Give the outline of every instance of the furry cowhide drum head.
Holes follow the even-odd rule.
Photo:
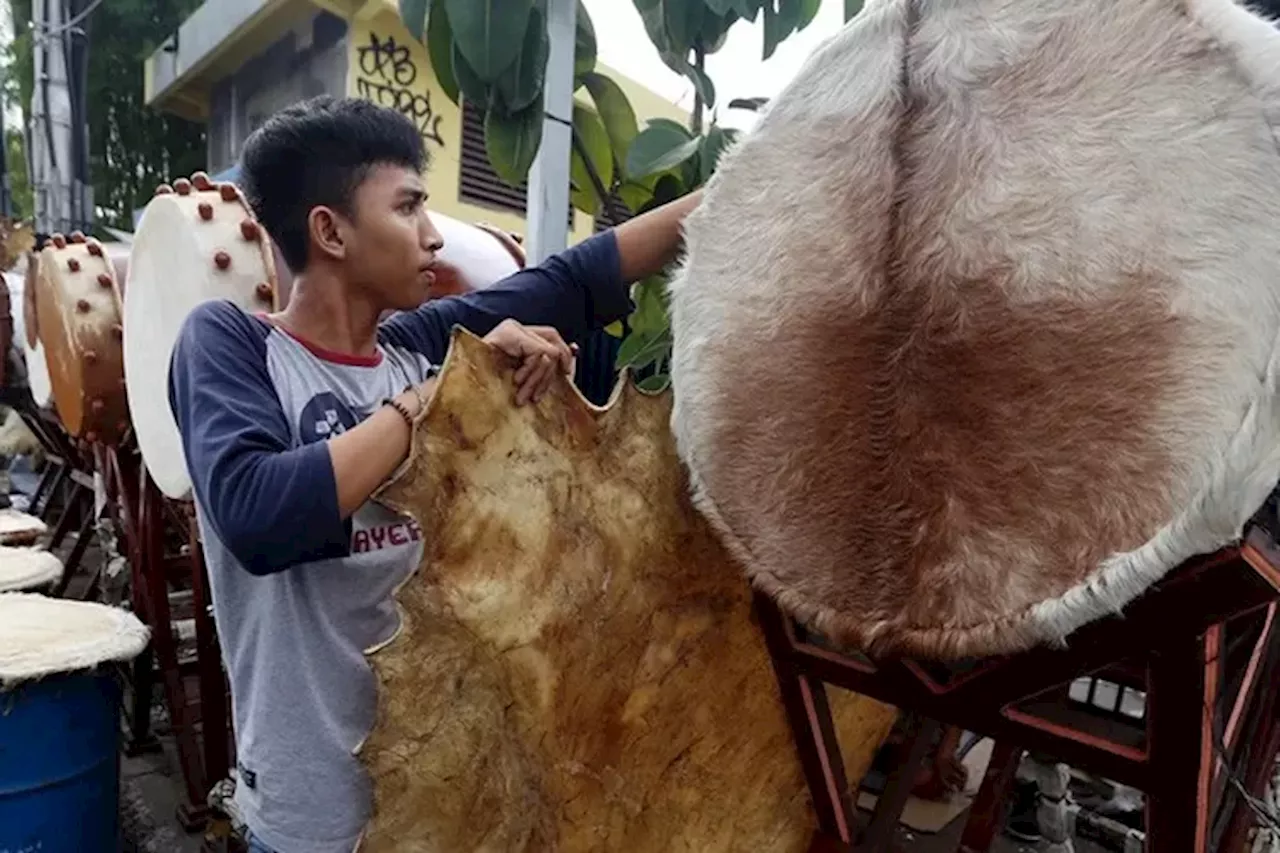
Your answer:
[[[700,506],[755,582],[790,611],[840,641],[871,650],[946,657],[1013,651],[1062,638],[1083,623],[1115,611],[1180,562],[1232,540],[1278,479],[1277,342],[1280,324],[1280,33],[1230,0],[874,0],[852,23],[815,53],[750,134],[726,159],[688,225],[688,258],[672,286],[674,430]]]
[[[369,652],[379,684],[377,724],[359,756],[373,779],[375,811],[362,851],[500,851],[504,853],[669,853],[673,851],[798,853],[807,849],[815,825],[800,766],[761,634],[750,616],[750,588],[691,504],[669,430],[670,400],[626,387],[607,409],[594,409],[563,379],[537,406],[515,407],[510,365],[476,338],[457,333],[433,398],[417,427],[409,461],[380,499],[418,520],[426,547],[423,566],[397,592],[402,629],[385,647]],[[851,694],[836,694],[831,704],[851,779],[860,779],[896,716],[893,709]]]

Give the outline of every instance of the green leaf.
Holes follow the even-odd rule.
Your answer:
[[[704,14],[706,10],[702,0],[662,0],[663,18],[666,32],[669,38],[669,47],[672,53],[684,58],[693,47],[700,34]]]
[[[670,386],[670,376],[667,374],[655,374],[640,381],[636,386],[642,391],[649,393],[660,393],[666,391]]]
[[[624,333],[624,329],[622,321],[615,321],[604,327],[603,331],[615,338],[621,338]]]
[[[521,112],[505,116],[492,107],[487,111],[485,125],[485,142],[487,155],[496,173],[512,187],[519,187],[525,182],[540,145],[543,127],[543,103],[541,94],[534,103]]]
[[[718,16],[723,16],[731,10],[735,8],[735,0],[705,0],[705,6]]]
[[[676,133],[670,128],[652,124],[635,138],[628,152],[625,172],[632,177],[639,177],[666,170],[683,163],[698,152],[701,140],[691,138],[685,133]]]
[[[636,213],[641,210],[646,203],[652,199],[654,190],[641,184],[628,181],[617,188],[616,193],[631,212]]]
[[[821,5],[822,0],[800,0],[800,13],[795,28],[797,32],[805,29],[816,17]]]
[[[620,163],[626,162],[627,151],[638,133],[638,126],[634,110],[620,86],[610,78],[597,72],[589,72],[583,79],[602,120],[610,140],[616,160]]]
[[[670,172],[662,175],[656,183],[650,199],[637,213],[642,213],[668,203],[686,194],[686,184],[681,175],[675,172]]]
[[[535,8],[529,16],[527,29],[523,38],[523,43],[514,62],[504,70],[496,83],[506,112],[517,112],[525,108],[541,95],[544,86],[550,46],[545,18],[541,9]]]
[[[743,98],[731,100],[728,105],[728,109],[741,109],[756,112],[760,112],[768,103],[769,98],[761,97],[753,97],[751,98]]]
[[[710,55],[719,51],[726,42],[729,31],[733,24],[739,20],[739,16],[734,12],[730,11],[726,15],[719,17],[709,15],[705,17],[701,37],[703,50],[705,55]]]
[[[463,55],[455,42],[452,46],[452,70],[462,96],[468,101],[482,108],[487,110],[491,103],[491,95],[490,88],[476,73]]]
[[[613,152],[608,134],[602,121],[594,111],[575,103],[573,111],[573,129],[577,139],[585,150],[596,175],[607,192],[612,187],[614,171]],[[575,144],[571,157],[571,194],[574,206],[594,216],[598,214],[605,200],[597,191],[586,163]]]
[[[693,138],[691,133],[682,123],[663,117],[658,117],[647,120],[647,127],[661,127],[668,128],[682,135],[687,139]]]
[[[766,61],[772,56],[778,45],[793,32],[801,16],[803,0],[764,0],[764,46],[763,57]]]
[[[480,79],[487,83],[495,82],[501,73],[517,59],[535,0],[443,0],[447,9],[457,47]]]
[[[765,2],[772,2],[772,0],[732,0],[732,6],[734,11],[743,19],[751,22],[755,21],[762,6]]]
[[[714,107],[715,103],[716,91],[711,78],[702,70],[691,65],[686,68],[686,74],[693,83],[703,102],[704,107],[709,108]]]
[[[844,0],[844,20],[847,22],[853,19],[862,9],[864,4],[864,0]]]
[[[576,13],[575,48],[575,59],[574,70],[575,78],[579,78],[593,71],[596,65],[597,57],[597,41],[593,23],[588,12],[583,3],[579,0]]]
[[[617,369],[629,368],[633,370],[640,370],[654,363],[670,351],[672,344],[670,337],[664,333],[652,337],[633,331],[623,342],[619,349],[616,361]]]
[[[400,0],[399,9],[402,21],[415,40],[422,42],[426,26],[430,0]]]
[[[445,94],[457,106],[460,102],[460,90],[458,81],[455,75],[453,56],[453,36],[443,2],[436,2],[431,9],[427,22],[426,45],[430,62],[438,82]]]

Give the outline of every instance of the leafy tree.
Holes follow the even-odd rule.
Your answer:
[[[203,167],[206,151],[203,125],[150,109],[144,102],[144,61],[199,4],[201,0],[111,0],[96,7],[83,25],[89,35],[87,104],[90,166],[98,224],[132,229],[132,212],[146,203],[155,186],[176,174],[186,174]],[[20,105],[25,127],[29,127],[33,81],[32,0],[11,0],[15,37],[4,58],[3,93],[6,103]],[[29,185],[22,195],[19,178],[25,179],[25,157],[15,155],[15,141],[22,141],[20,131],[10,130],[6,144],[9,168],[22,216],[32,215]]]
[[[692,192],[708,181],[725,149],[735,143],[737,132],[714,123],[704,129],[707,111],[716,108],[716,88],[705,70],[705,57],[721,49],[734,23],[763,19],[763,58],[768,59],[783,40],[811,24],[823,0],[633,0],[649,37],[667,66],[692,80],[697,95],[689,127],[666,119],[653,119],[640,130],[633,109],[616,83],[596,70],[596,42],[589,14],[579,1],[575,53],[575,89],[586,89],[595,108],[574,105],[571,197],[575,207],[593,215],[620,199],[630,212],[639,213]],[[545,0],[400,0],[401,17],[411,32],[424,43],[441,87],[456,104],[463,98],[484,108],[486,149],[497,173],[512,186],[524,182],[541,142],[544,89],[549,48]],[[639,282],[634,291],[637,308],[626,324],[626,337],[618,353],[618,366],[649,374],[640,384],[653,391],[666,387],[671,343],[664,277]],[[863,0],[842,0],[846,21],[861,11]],[[762,98],[731,102],[730,107],[760,109]],[[610,330],[621,336],[622,326]]]

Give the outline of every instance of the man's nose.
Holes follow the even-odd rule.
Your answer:
[[[437,253],[442,250],[444,243],[444,239],[440,233],[436,228],[429,215],[424,212],[420,229],[420,236],[422,245],[428,252]]]

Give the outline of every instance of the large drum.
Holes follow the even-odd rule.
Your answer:
[[[120,844],[119,807],[119,680],[105,664],[130,661],[144,649],[149,633],[133,614],[101,604],[54,599],[30,593],[0,593],[0,756],[0,850],[69,853],[116,850]]]
[[[64,428],[70,435],[92,442],[116,443],[129,428],[123,383],[121,311],[115,268],[101,244],[76,233],[68,239],[56,234],[40,253],[33,297],[35,327],[48,370],[54,404]]]
[[[1231,0],[1074,0],[1070,2],[871,0],[857,18],[813,55],[748,136],[726,156],[687,226],[688,257],[672,285],[674,429],[698,502],[753,580],[792,614],[840,642],[875,651],[949,657],[1011,652],[1062,639],[1085,622],[1116,612],[1174,566],[1233,541],[1280,476],[1280,290],[1280,160],[1276,132],[1280,31]]]
[[[438,254],[435,268],[436,280],[430,296],[435,299],[482,289],[515,273],[524,267],[525,257],[522,247],[511,235],[489,226],[472,225],[440,213],[432,212],[430,218],[444,240],[443,248]]]
[[[124,374],[129,393],[129,410],[136,437],[150,476],[165,495],[178,500],[189,496],[191,485],[177,427],[168,400],[168,372],[173,349],[182,324],[193,309],[207,300],[228,299],[248,311],[273,311],[277,305],[277,281],[274,256],[269,239],[256,221],[239,191],[231,184],[213,185],[206,176],[199,174],[161,188],[145,209],[134,238],[124,299]]]

